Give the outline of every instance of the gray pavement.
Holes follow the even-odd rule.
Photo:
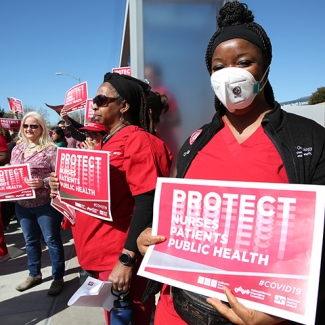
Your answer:
[[[94,307],[87,307],[67,306],[67,303],[70,298],[79,287],[79,280],[78,273],[80,269],[76,256],[72,235],[70,230],[62,230],[62,236],[65,250],[66,268],[66,274],[64,278],[65,283],[61,294],[55,297],[46,295],[52,281],[51,272],[51,266],[48,249],[45,244],[43,245],[42,264],[43,283],[37,286],[23,292],[15,290],[16,285],[20,284],[28,275],[27,266],[27,259],[25,251],[23,235],[18,223],[15,219],[5,231],[5,238],[11,259],[0,264],[0,325],[34,325],[38,324],[45,325],[100,325],[105,324],[103,309]]]

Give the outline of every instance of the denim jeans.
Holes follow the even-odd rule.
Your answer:
[[[24,207],[16,203],[16,215],[21,225],[26,245],[26,251],[28,260],[28,264],[27,264],[30,276],[35,277],[41,275],[41,256],[42,252],[41,245],[41,234],[43,234],[44,239],[48,247],[51,261],[52,263],[52,276],[54,280],[59,280],[63,278],[65,269],[64,250],[61,235],[61,222],[63,217],[61,213],[48,204],[42,206],[31,208]]]

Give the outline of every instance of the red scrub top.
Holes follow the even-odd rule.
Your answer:
[[[239,143],[226,123],[224,128],[218,132],[204,148],[198,152],[191,164],[184,178],[219,180],[256,182],[289,183],[283,162],[279,154],[274,145],[265,133],[261,125],[248,139],[246,139],[243,143]]]
[[[145,193],[155,189],[157,177],[168,177],[171,160],[171,156],[169,151],[165,144],[158,138],[135,126],[127,126],[120,130],[103,145],[101,143],[95,148],[101,150],[105,150],[110,152],[110,185],[112,222],[102,220],[88,215],[81,212],[76,212],[76,224],[72,229],[79,263],[83,269],[99,271],[108,270],[112,270],[118,259],[119,255],[122,251],[126,238],[134,208],[134,201],[133,196]]]

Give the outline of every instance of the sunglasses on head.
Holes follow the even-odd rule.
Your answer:
[[[113,102],[117,100],[117,98],[107,97],[104,95],[98,95],[94,98],[93,99],[93,104],[96,104],[98,108],[99,107],[104,107]]]
[[[29,127],[31,129],[35,129],[39,128],[39,125],[33,124],[28,125],[30,124],[23,124],[23,128],[26,129]]]

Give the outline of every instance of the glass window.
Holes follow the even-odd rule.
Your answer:
[[[214,94],[210,84],[210,77],[205,65],[205,54],[207,45],[216,28],[217,1],[162,1],[144,0],[143,4],[144,52],[145,76],[150,82],[154,91],[165,92],[170,99],[170,111],[161,116],[161,124],[158,128],[161,137],[171,149],[175,158],[179,148],[190,135],[201,126],[210,121],[214,113]]]

